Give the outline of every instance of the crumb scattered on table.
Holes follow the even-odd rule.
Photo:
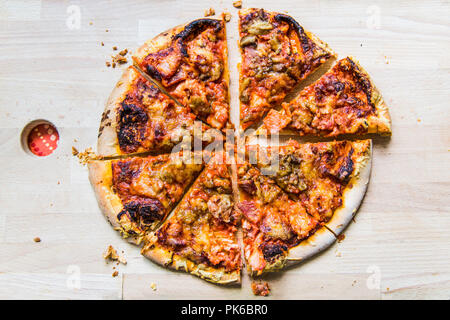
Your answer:
[[[102,157],[95,154],[92,149],[90,147],[86,149],[82,152],[80,152],[74,147],[72,147],[72,153],[73,155],[78,157],[80,164],[84,165],[88,163],[89,161],[93,160],[97,160],[102,159]]]
[[[342,253],[341,252],[336,250],[335,253],[336,257],[341,257],[342,255]]]
[[[36,237],[32,240],[35,240],[33,241],[37,243],[42,241],[41,240],[39,237],[38,237]]]
[[[204,13],[205,18],[206,17],[213,16],[215,15],[215,10],[212,8],[208,8],[210,9],[206,9]]]
[[[109,245],[106,251],[103,255],[103,257],[106,261],[108,259],[112,260],[116,260],[118,259],[118,255],[116,250],[114,249],[112,245]]]
[[[111,56],[111,61],[106,61],[105,63],[107,67],[111,67],[115,68],[119,63],[119,65],[124,64],[128,62],[127,58],[125,57],[128,53],[129,52],[128,49],[122,49],[118,54],[114,55]],[[117,46],[114,46],[113,49],[114,51],[118,50]]]
[[[112,277],[117,277],[119,273],[117,270],[112,273]]]
[[[241,8],[242,6],[242,1],[235,1],[234,3],[233,1],[233,6],[236,8]]]
[[[157,288],[156,285],[153,281],[150,285],[150,286],[154,292],[155,290],[156,292]]]
[[[261,296],[268,296],[270,292],[270,288],[268,283],[267,282],[257,281],[253,281],[251,285],[252,289],[254,295]]]
[[[345,234],[342,234],[338,235],[337,239],[339,244],[341,242],[345,239]]]
[[[118,263],[127,264],[127,263],[126,259],[122,256],[120,256],[118,255],[116,250],[114,249],[112,245],[109,245],[106,252],[102,255],[105,260],[118,261]]]
[[[228,12],[224,12],[223,15],[223,19],[226,21],[224,22],[229,22],[231,19],[231,14]]]

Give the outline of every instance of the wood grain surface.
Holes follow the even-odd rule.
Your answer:
[[[73,145],[80,150],[96,145],[98,127],[106,99],[125,67],[107,68],[104,63],[115,53],[111,47],[135,49],[144,41],[171,27],[203,16],[204,10],[213,6],[217,15],[226,10],[233,16],[227,26],[230,56],[232,107],[232,119],[237,123],[238,98],[237,91],[237,10],[232,5],[232,0],[212,1],[147,0],[115,1],[0,0],[0,167],[0,298],[83,299],[257,298],[252,295],[248,278],[244,275],[242,287],[223,288],[183,273],[166,270],[140,256],[139,249],[123,241],[101,215],[87,177],[87,171],[70,152]],[[415,299],[450,298],[450,20],[450,1],[332,1],[244,0],[243,7],[259,7],[288,13],[326,42],[342,57],[348,54],[355,56],[372,76],[390,108],[393,126],[392,139],[374,139],[373,170],[368,192],[354,222],[347,228],[344,240],[303,265],[267,277],[273,289],[270,298]],[[34,119],[46,119],[55,124],[60,134],[59,147],[50,157],[38,158],[25,153],[20,142],[21,132],[25,125]],[[129,263],[115,267],[120,275],[112,277],[114,263],[106,264],[101,254],[111,244],[124,252]],[[76,12],[80,12],[80,25],[72,23]],[[152,282],[158,287],[155,291],[150,288]],[[38,244],[32,240],[36,237],[42,238]]]

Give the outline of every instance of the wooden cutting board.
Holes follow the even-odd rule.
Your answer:
[[[135,49],[144,41],[171,27],[203,16],[204,10],[212,6],[218,14],[225,10],[232,14],[231,22],[227,24],[230,58],[233,121],[237,120],[238,101],[237,88],[237,10],[232,5],[232,0],[214,1],[147,0],[98,2],[92,1],[1,0],[0,6],[0,167],[0,298],[117,299],[220,298],[254,298],[249,287],[249,279],[244,275],[242,287],[223,288],[183,273],[166,270],[141,257],[138,249],[122,240],[101,215],[87,178],[87,171],[70,152],[73,145],[80,150],[96,145],[98,127],[105,101],[125,67],[107,68],[104,62],[117,52],[111,47]],[[354,222],[347,228],[344,240],[308,262],[286,271],[268,276],[272,289],[271,298],[341,298],[345,299],[450,298],[450,111],[450,48],[449,1],[332,1],[246,0],[243,5],[288,13],[330,45],[342,57],[348,54],[355,56],[368,71],[383,94],[390,108],[393,125],[392,139],[374,139],[373,170],[368,192]],[[34,119],[45,119],[56,125],[60,138],[58,147],[52,155],[43,158],[33,157],[24,151],[20,142],[22,129]],[[117,267],[119,275],[112,278],[113,264],[105,264],[101,254],[110,244],[124,252],[129,264]],[[149,286],[153,281],[157,287],[156,292]],[[35,244],[34,237],[40,237],[42,241]]]

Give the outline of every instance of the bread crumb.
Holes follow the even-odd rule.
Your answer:
[[[109,245],[106,251],[103,255],[103,257],[106,261],[107,259],[111,260],[116,260],[118,259],[118,255],[116,250],[114,249],[112,245]]]
[[[336,250],[335,253],[336,257],[342,257],[342,253]]]
[[[208,8],[210,9],[205,10],[204,15],[205,17],[214,16],[215,14],[215,10],[212,8]]]
[[[118,54],[114,55],[111,56],[111,61],[106,61],[106,66],[114,68],[119,64],[119,65],[124,64],[128,62],[127,58],[124,57],[129,53],[128,49],[124,48],[126,49],[121,50]],[[118,50],[118,47],[117,46],[113,46],[112,48],[114,51]]]
[[[236,8],[241,8],[242,6],[242,1],[235,1],[234,3],[233,1],[233,6]]]
[[[338,243],[342,242],[345,238],[345,234],[341,234],[337,236]]]
[[[89,21],[89,25],[93,25],[93,24],[92,20],[90,23]]]
[[[73,155],[78,157],[79,161],[80,164],[84,165],[88,163],[89,161],[94,160],[98,160],[102,159],[102,157],[95,154],[92,149],[90,147],[86,149],[82,152],[80,152],[74,147],[72,147],[72,153]]]
[[[154,292],[155,290],[156,292],[157,288],[156,285],[153,281],[150,285],[150,286]]]
[[[112,56],[113,62],[113,64],[124,64],[128,62],[126,58],[123,56],[119,54],[115,56]]]
[[[229,22],[231,19],[231,14],[228,12],[224,12],[223,14],[223,18],[225,22]]]
[[[101,46],[104,46],[104,42],[101,42]]]
[[[123,257],[125,256],[119,256],[118,261],[118,263],[121,263],[125,265],[127,264],[127,260]]]
[[[112,245],[109,245],[106,252],[102,255],[105,260],[118,261],[118,263],[127,264],[127,263],[126,259],[122,256],[120,256],[118,255],[116,250],[114,249]]]
[[[257,281],[253,281],[251,285],[252,290],[254,295],[263,296],[268,296],[270,292],[270,288],[268,283],[267,282]]]
[[[37,243],[42,241],[41,240],[39,237],[38,237],[36,237],[32,240],[35,240],[33,241]]]
[[[112,277],[117,277],[119,273],[117,270],[112,273]]]

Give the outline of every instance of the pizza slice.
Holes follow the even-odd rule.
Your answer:
[[[327,225],[333,231],[338,234],[352,218],[364,196],[369,179],[371,167],[371,140],[348,141],[348,140],[302,144],[290,139],[285,145],[265,148],[253,145],[247,146],[248,157],[269,177],[293,199],[301,202],[308,213],[320,222]]]
[[[251,274],[259,274],[303,261],[330,246],[355,215],[365,193],[369,179],[371,164],[371,140],[355,141],[341,141],[301,145],[291,140],[286,146],[263,148],[256,146],[247,146],[247,159],[256,166],[242,160],[238,167],[237,174],[240,197],[238,207],[243,214],[244,246],[245,257]]]
[[[237,228],[240,218],[234,208],[234,203],[231,178],[224,157],[224,153],[216,153],[175,210],[158,230],[146,237],[144,246],[141,253],[156,263],[178,270],[183,270],[211,282],[221,284],[227,284],[240,282],[240,270],[241,266],[240,249],[237,238]]]
[[[138,244],[142,241],[142,237],[148,232],[155,229],[162,220],[167,216],[180,200],[189,187],[204,167],[201,153],[185,154],[181,153],[168,154],[156,156],[136,157],[112,160],[97,160],[88,162],[89,177],[97,198],[101,210],[115,229],[119,231],[124,238],[128,238],[132,242]]]
[[[167,152],[187,138],[192,140],[198,139],[206,144],[212,142],[215,138],[222,139],[220,132],[215,133],[213,129],[199,121],[195,122],[196,116],[187,108],[179,105],[165,94],[152,83],[146,79],[133,67],[129,67],[123,74],[110,96],[103,114],[100,125],[97,150],[100,156],[111,156],[124,155],[150,151],[156,153]]]
[[[332,137],[343,134],[355,134],[376,133],[386,135],[391,135],[391,123],[388,109],[380,93],[373,83],[368,74],[353,57],[347,57],[337,62],[335,66],[314,83],[302,90],[296,98],[288,103],[283,103],[281,111],[272,109],[264,120],[264,124],[258,129],[257,134],[273,134],[278,133],[287,134],[311,135]]]
[[[133,56],[134,61],[140,69],[145,71],[162,87],[173,97],[190,110],[200,119],[216,129],[224,129],[231,126],[229,119],[229,91],[228,56],[224,21],[213,19],[199,19],[167,31],[148,41],[135,52]]]
[[[293,201],[271,178],[262,174],[259,169],[247,162],[237,163],[237,178],[239,194],[239,202],[237,207],[242,215],[242,223],[244,254],[248,270],[251,275],[259,275],[265,272],[276,271],[288,265],[294,264],[304,260],[325,248],[336,240],[334,235],[326,229],[321,228],[318,220],[308,214],[304,206],[299,202]]]
[[[239,10],[239,26],[240,46],[242,61],[239,67],[240,75],[240,125],[244,130],[250,126],[258,123],[269,110],[279,105],[293,88],[325,62],[336,55],[326,44],[311,33],[305,30],[298,22],[288,15],[265,11],[266,10],[254,8]]]

